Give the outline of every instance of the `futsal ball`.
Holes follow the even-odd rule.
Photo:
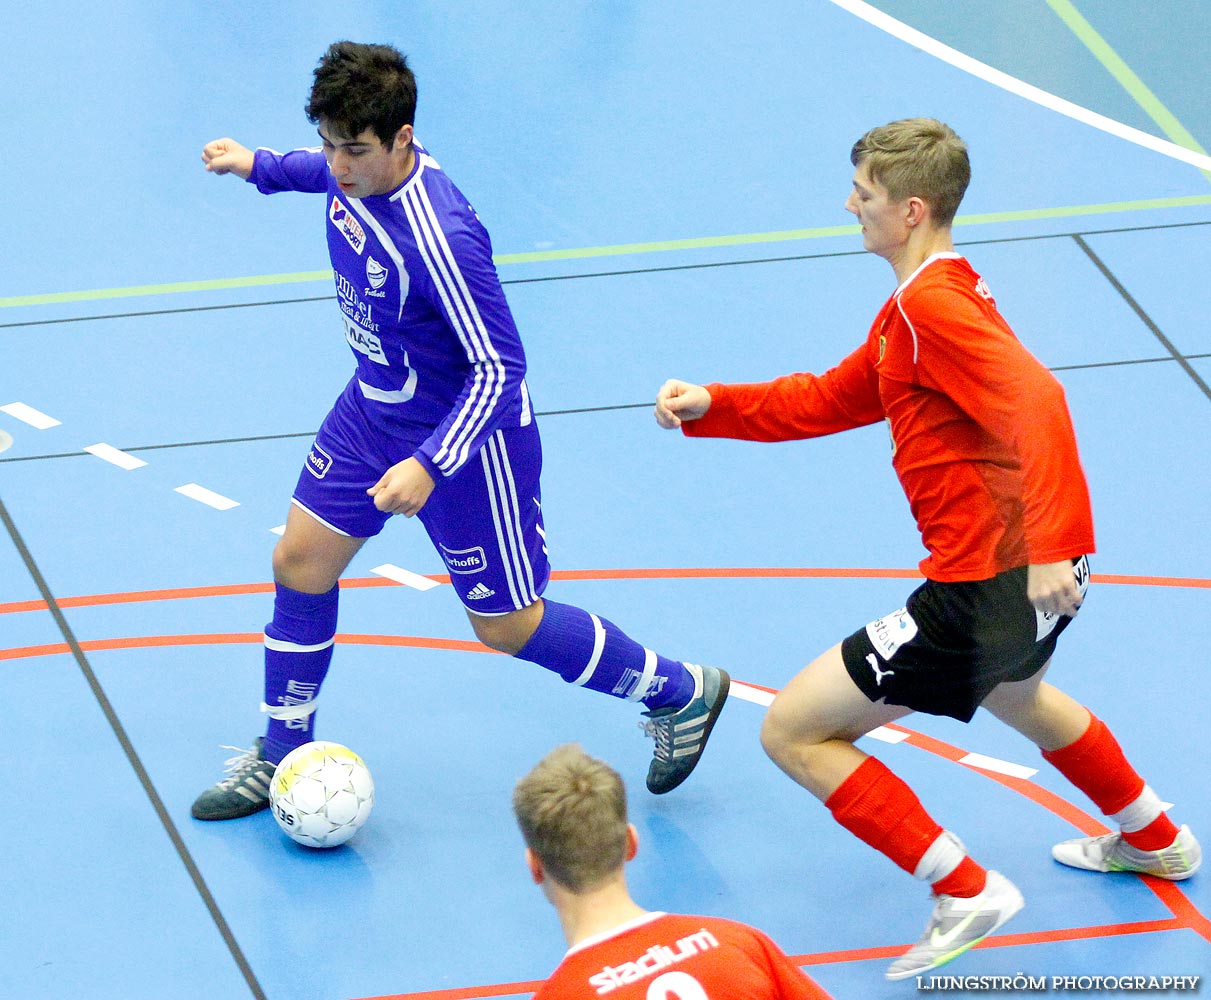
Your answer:
[[[270,784],[271,811],[282,830],[296,842],[314,848],[329,848],[342,844],[351,838],[370,816],[374,800],[374,785],[370,772],[360,757],[346,746],[334,742],[319,741],[308,743],[288,753],[277,766]]]

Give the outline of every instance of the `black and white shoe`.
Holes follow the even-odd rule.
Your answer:
[[[664,708],[645,713],[646,719],[641,725],[647,735],[655,739],[656,745],[647,777],[647,789],[654,794],[663,794],[679,786],[692,772],[704,751],[707,740],[725,704],[730,686],[730,678],[727,672],[719,668],[686,663],[686,667],[695,679],[695,694],[688,704],[680,709]]]
[[[277,765],[263,758],[263,738],[258,738],[250,749],[240,751],[239,755],[226,761],[225,766],[228,776],[201,794],[191,806],[191,815],[198,820],[227,820],[250,815],[268,807],[270,802],[270,783]],[[222,749],[239,750],[236,746]]]

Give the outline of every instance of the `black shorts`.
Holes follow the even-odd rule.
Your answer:
[[[1027,599],[1027,567],[1019,567],[982,581],[947,583],[927,581],[909,596],[906,607],[869,624],[842,641],[842,654],[848,674],[871,701],[904,706],[917,711],[969,721],[985,697],[1002,682],[1025,680],[1039,671],[1051,657],[1059,636],[1072,618],[1038,613]],[[1074,571],[1083,596],[1089,581],[1088,559],[1084,556],[1074,561]]]

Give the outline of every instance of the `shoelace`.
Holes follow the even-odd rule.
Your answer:
[[[225,789],[229,789],[239,782],[252,766],[261,762],[256,747],[246,749],[227,745],[222,745],[221,749],[237,751],[238,755],[227,760],[224,764],[225,770],[230,776],[224,779],[220,783]]]
[[[673,735],[672,715],[664,718],[641,720],[638,724],[646,736],[656,740],[655,755],[657,759],[668,762],[671,758]]]

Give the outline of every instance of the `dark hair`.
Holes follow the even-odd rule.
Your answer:
[[[316,66],[314,82],[305,111],[308,118],[315,125],[324,119],[345,137],[353,138],[369,127],[385,146],[390,146],[401,126],[414,124],[417,95],[415,78],[403,54],[391,46],[340,41],[332,44]]]

